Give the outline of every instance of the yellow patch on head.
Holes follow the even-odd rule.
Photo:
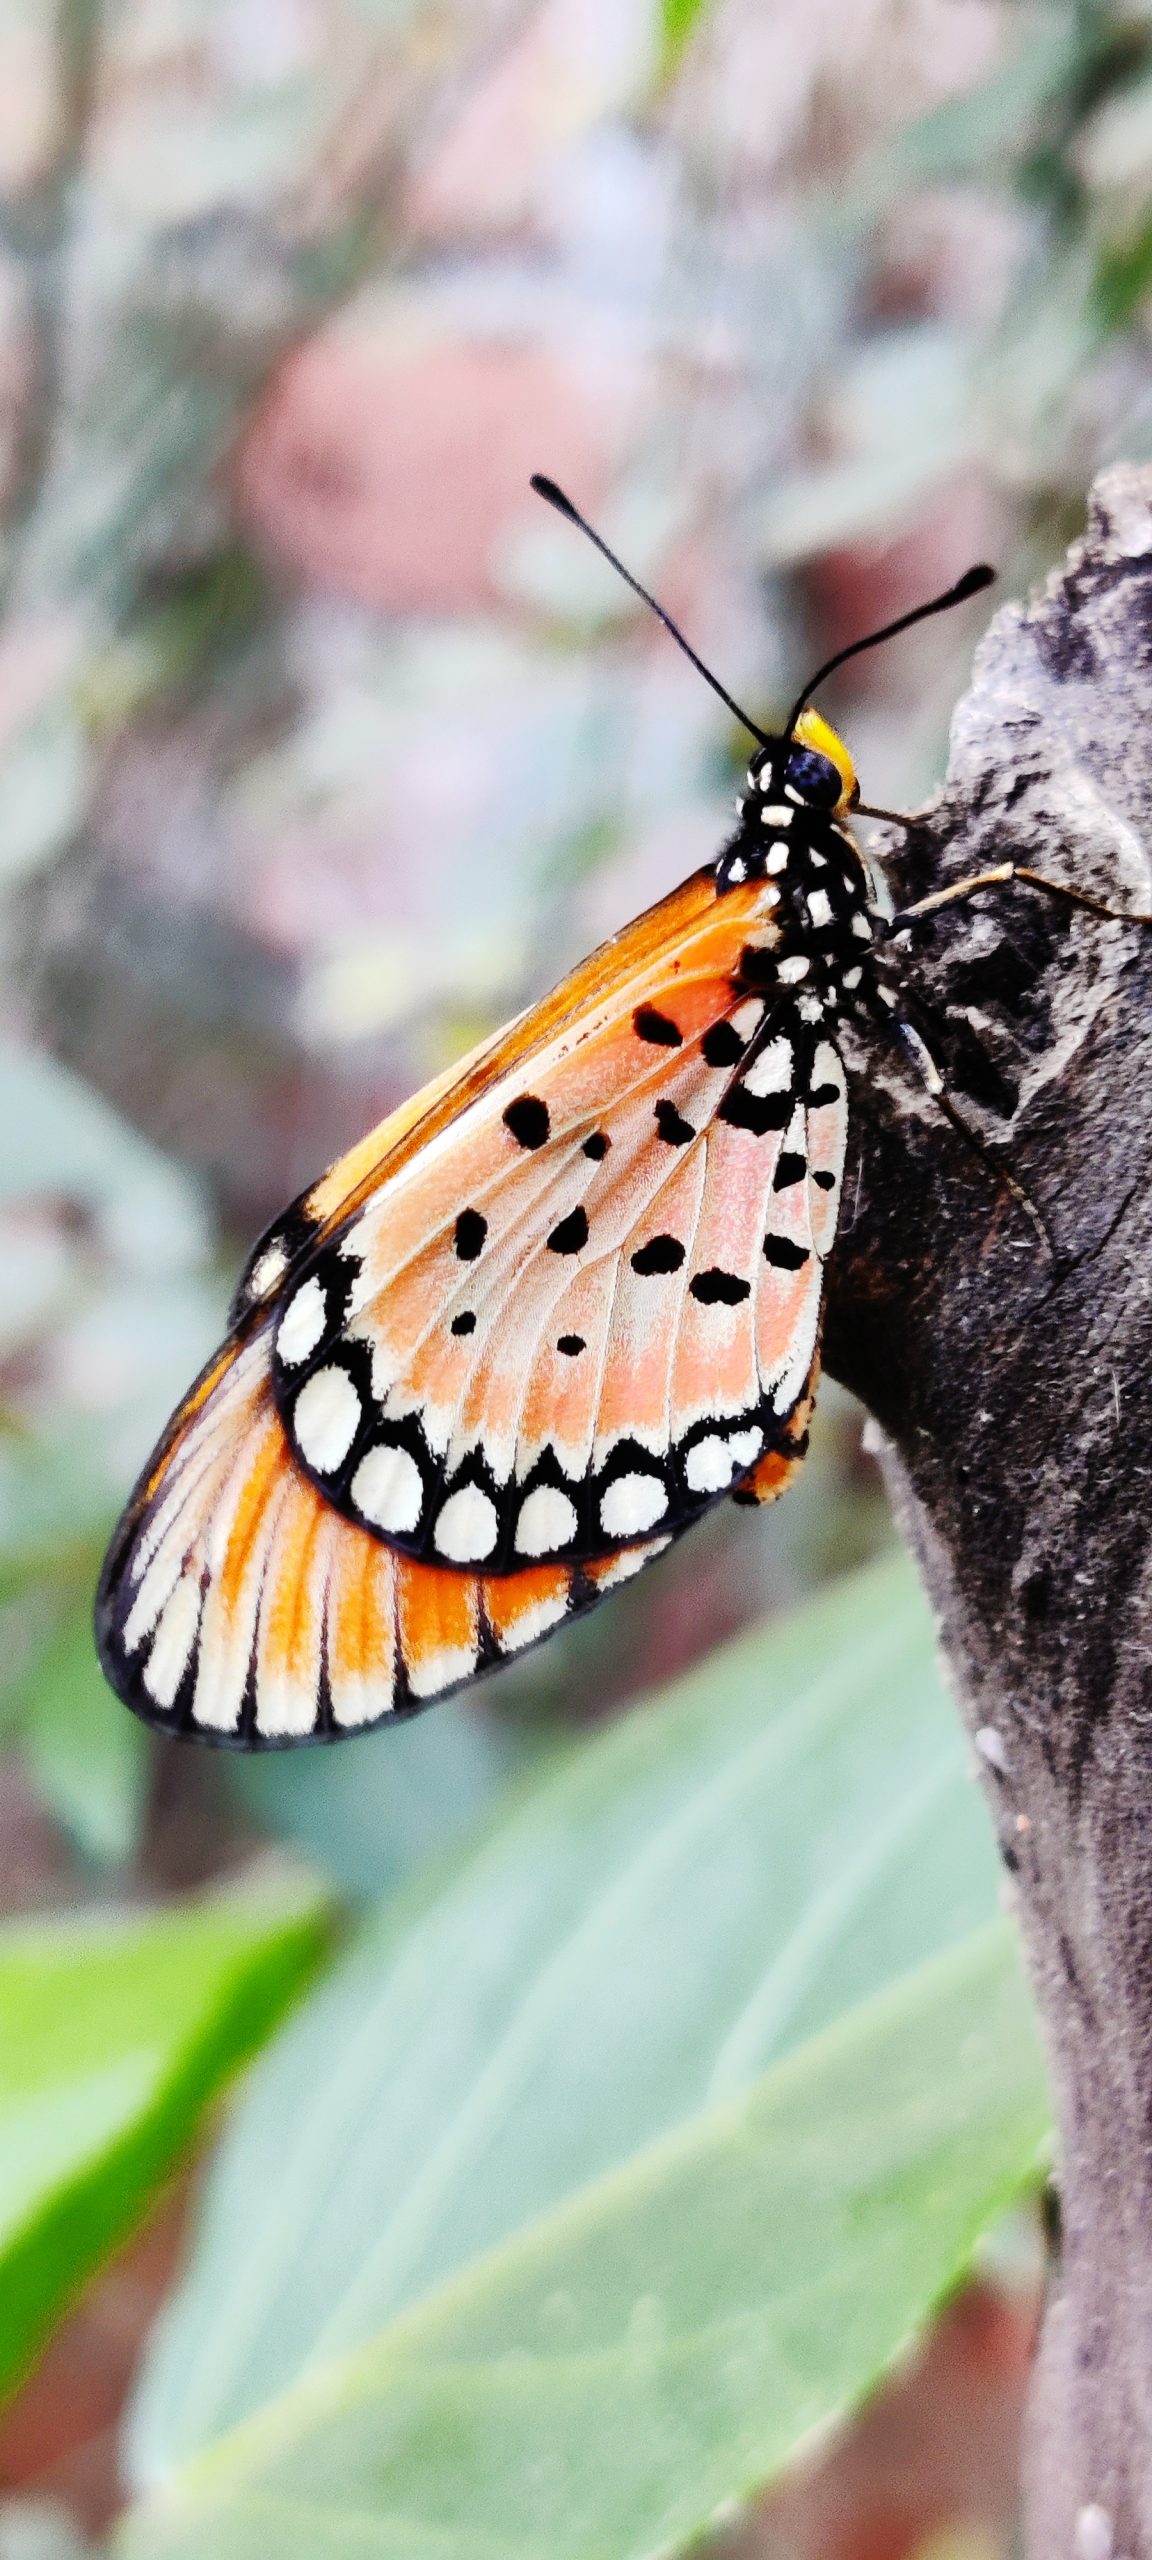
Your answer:
[[[804,710],[796,721],[793,734],[797,742],[821,754],[834,764],[841,777],[843,787],[836,814],[845,814],[851,807],[858,791],[858,782],[855,767],[849,751],[839,736],[817,711],[810,708]]]

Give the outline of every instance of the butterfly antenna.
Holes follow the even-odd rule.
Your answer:
[[[684,654],[730,711],[761,745],[769,743],[766,733],[753,723],[695,651],[672,618],[657,600],[628,569],[554,481],[542,474],[532,474],[530,484],[533,490],[563,516],[579,528],[630,588],[653,612]]]
[[[993,583],[997,573],[988,563],[975,564],[947,590],[835,653],[809,679],[794,705],[783,733],[790,736],[802,711],[812,695],[828,676],[853,657],[877,646],[928,618],[957,606]]]

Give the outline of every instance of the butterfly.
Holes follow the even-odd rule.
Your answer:
[[[899,1005],[899,955],[849,819],[862,806],[851,755],[808,698],[843,659],[980,590],[994,574],[985,567],[822,666],[777,736],[751,724],[666,615],[551,481],[532,484],[619,568],[756,741],[733,832],[717,857],[577,967],[560,986],[371,1131],[273,1223],[252,1251],[235,1294],[227,1337],[175,1414],[115,1531],[96,1598],[97,1647],[112,1687],[151,1727],[250,1750],[339,1737],[414,1711],[519,1654],[645,1568],[720,1500],[762,1504],[782,1494],[803,1460],[817,1378],[826,1269],[837,1228],[849,1106],[839,1027],[847,1017],[890,1027],[938,1096],[940,1072]],[[907,916],[1016,874],[1005,864],[920,902]]]

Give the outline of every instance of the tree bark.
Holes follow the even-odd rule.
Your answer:
[[[1026,2456],[1027,2554],[1040,2560],[1152,2560],[1152,1561],[1152,929],[1101,921],[1012,883],[918,925],[908,963],[909,1009],[941,1061],[949,1089],[987,1149],[1027,1188],[1053,1238],[1047,1255],[1019,1204],[941,1118],[895,1057],[861,1040],[852,1058],[856,1146],[830,1308],[827,1363],[877,1417],[897,1508],[924,1572],[961,1709],[972,1732],[1042,2014],[1058,2118],[1063,2247],[1037,2357]],[[954,723],[949,781],[908,833],[882,839],[897,904],[989,864],[1013,859],[1136,910],[1152,906],[1152,467],[1109,470],[1093,490],[1088,531],[1038,600],[995,618]]]

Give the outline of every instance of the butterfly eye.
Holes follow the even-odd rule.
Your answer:
[[[804,747],[794,747],[789,756],[786,771],[787,781],[808,801],[819,807],[833,808],[840,800],[844,787],[843,778],[831,760],[814,750]]]

